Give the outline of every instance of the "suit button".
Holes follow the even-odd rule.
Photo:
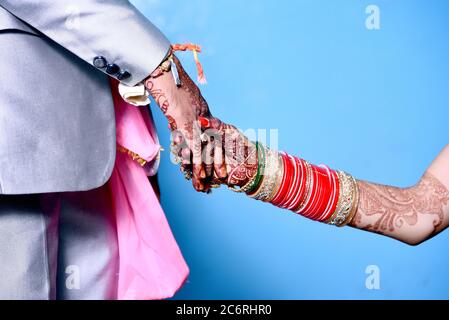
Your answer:
[[[102,56],[96,56],[93,61],[93,65],[97,68],[102,68],[106,67],[107,63],[107,60]]]
[[[113,75],[117,74],[120,70],[119,66],[115,64],[107,64],[106,69],[106,73],[110,74],[108,75]]]
[[[124,80],[130,77],[131,75],[128,71],[124,70],[126,71],[120,71],[118,75],[117,74],[117,79],[121,81],[122,80]]]

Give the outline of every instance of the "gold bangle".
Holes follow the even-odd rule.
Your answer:
[[[353,204],[350,213],[345,221],[342,226],[346,226],[346,225],[350,224],[356,214],[358,209],[359,195],[359,191],[358,184],[354,177],[351,176],[351,178],[353,185],[354,189],[354,193]]]
[[[340,186],[339,191],[339,198],[337,203],[337,207],[333,214],[325,223],[341,227],[348,223],[350,217],[354,208],[354,203],[357,196],[357,186],[354,178],[350,175],[342,171],[337,171]]]
[[[284,165],[283,160],[281,155],[277,154],[278,160],[277,158],[278,164],[278,169],[276,173],[275,174],[275,183],[271,193],[266,197],[265,202],[271,202],[274,198],[278,192],[280,188],[284,173]]]
[[[248,194],[248,196],[257,200],[266,201],[267,197],[269,197],[272,193],[274,188],[276,188],[277,180],[277,174],[279,170],[279,157],[278,153],[271,150],[265,147],[264,146],[266,157],[266,165],[263,172],[261,173],[263,177],[259,187],[254,193]]]
[[[339,191],[337,203],[336,207],[334,211],[328,220],[324,221],[326,222],[324,223],[331,224],[331,221],[333,221],[340,210],[343,197],[342,198],[343,190],[343,183],[341,178],[340,177],[340,172],[338,171],[336,171],[338,182],[339,180]]]
[[[171,69],[172,64],[173,60],[173,53],[171,49],[170,51],[166,57],[156,69],[151,73],[150,77],[152,78],[156,78],[160,76],[166,72],[169,72]]]
[[[247,188],[243,189],[242,191],[246,193],[248,195],[257,193],[260,189],[263,183],[265,177],[264,176],[265,169],[267,165],[267,155],[268,157],[267,151],[264,146],[258,142],[256,144],[256,149],[258,157],[258,170],[256,176],[254,177],[253,184]],[[263,161],[261,166],[260,160],[261,158]],[[258,181],[255,180],[257,179]]]

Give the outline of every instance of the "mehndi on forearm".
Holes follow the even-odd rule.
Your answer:
[[[445,186],[435,177],[430,172],[426,172],[421,179],[419,183],[412,187],[408,188],[399,188],[359,181],[360,198],[357,212],[350,225],[357,228],[391,237],[410,244],[415,245],[434,236],[446,227],[446,221],[447,207],[449,203],[449,192]]]

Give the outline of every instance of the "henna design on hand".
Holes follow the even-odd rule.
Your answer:
[[[165,115],[166,115],[169,107],[169,103],[165,95],[162,91],[161,89],[155,89],[154,87],[154,83],[151,79],[146,82],[146,87],[148,91],[152,96],[154,100],[158,105],[164,114]]]
[[[190,98],[190,102],[195,108],[197,116],[201,116],[203,117],[210,116],[210,113],[208,105],[206,101],[202,95],[200,90],[183,68],[178,58],[174,55],[173,60],[177,67],[182,89],[188,94]]]
[[[248,181],[254,177],[257,172],[258,166],[258,158],[256,145],[240,132],[236,127],[222,122],[218,118],[212,118],[206,121],[200,116],[200,123],[207,141],[203,142],[201,159],[205,165],[208,181],[208,185],[213,186],[224,184],[231,186],[242,186],[248,183]]]
[[[199,116],[210,118],[211,116],[208,105],[197,86],[188,75],[183,68],[177,57],[173,55],[172,58],[177,67],[181,85],[177,86],[174,81],[170,71],[162,70],[158,68],[157,72],[145,80],[145,86],[168,120],[170,131],[178,130],[183,133],[186,147],[191,152],[190,156],[186,154],[183,160],[192,156],[192,161],[191,165],[185,164],[190,161],[183,161],[181,169],[187,172],[189,171],[193,173],[193,177],[192,182],[198,191],[206,191],[203,180],[206,174],[201,159],[201,131],[197,122]]]
[[[175,120],[172,116],[168,115],[166,115],[166,117],[168,121],[168,125],[170,130],[172,131],[176,131],[178,129],[177,124]]]
[[[243,186],[251,179],[252,179],[257,172],[258,164],[257,149],[254,143],[241,133],[238,129],[231,125],[226,124],[222,124],[219,131],[222,137],[224,143],[223,144],[225,159],[228,175],[226,183],[229,186]]]

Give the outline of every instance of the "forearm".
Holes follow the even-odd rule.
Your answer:
[[[276,200],[276,197],[256,197],[252,196],[256,191],[250,191],[249,195],[257,199],[269,202],[281,208],[287,208],[299,214],[317,221],[343,226],[346,223],[332,223],[332,219],[328,218],[330,212],[338,213],[342,211],[341,217],[353,227],[384,235],[412,245],[418,244],[432,237],[449,226],[449,170],[447,164],[449,160],[449,145],[434,161],[416,186],[408,188],[400,188],[349,179],[345,179],[341,171],[329,170],[337,174],[338,183],[332,186],[329,181],[329,171],[321,171],[318,175],[312,175],[306,170],[293,170],[291,164],[288,170],[285,163],[280,167],[265,173],[257,190],[263,191],[264,185],[274,190],[274,194],[284,194],[284,200]],[[301,205],[294,205],[295,201],[287,199],[298,199],[296,203],[318,203],[313,198],[322,203],[322,206],[311,206],[309,210],[301,210]],[[236,168],[238,173],[249,171],[241,165]],[[270,184],[269,181],[277,181],[276,175],[284,176],[278,183]],[[339,200],[335,203],[332,198],[337,190]],[[330,209],[333,202],[336,209],[327,212],[324,208]],[[301,197],[301,190],[311,189],[304,192]],[[247,178],[246,184],[254,178]],[[261,161],[259,156],[257,160],[260,166]],[[355,188],[358,192],[349,192]],[[344,202],[350,205],[345,207]],[[252,177],[253,175],[240,175]],[[316,171],[317,167],[312,165]]]
[[[436,178],[433,174],[428,171],[423,176],[418,184],[409,188],[398,188],[361,181],[358,182],[360,197],[359,199],[358,210],[350,225],[356,228],[388,236],[412,245],[418,244],[432,237],[437,234],[448,226],[449,206],[449,192],[445,185]]]

